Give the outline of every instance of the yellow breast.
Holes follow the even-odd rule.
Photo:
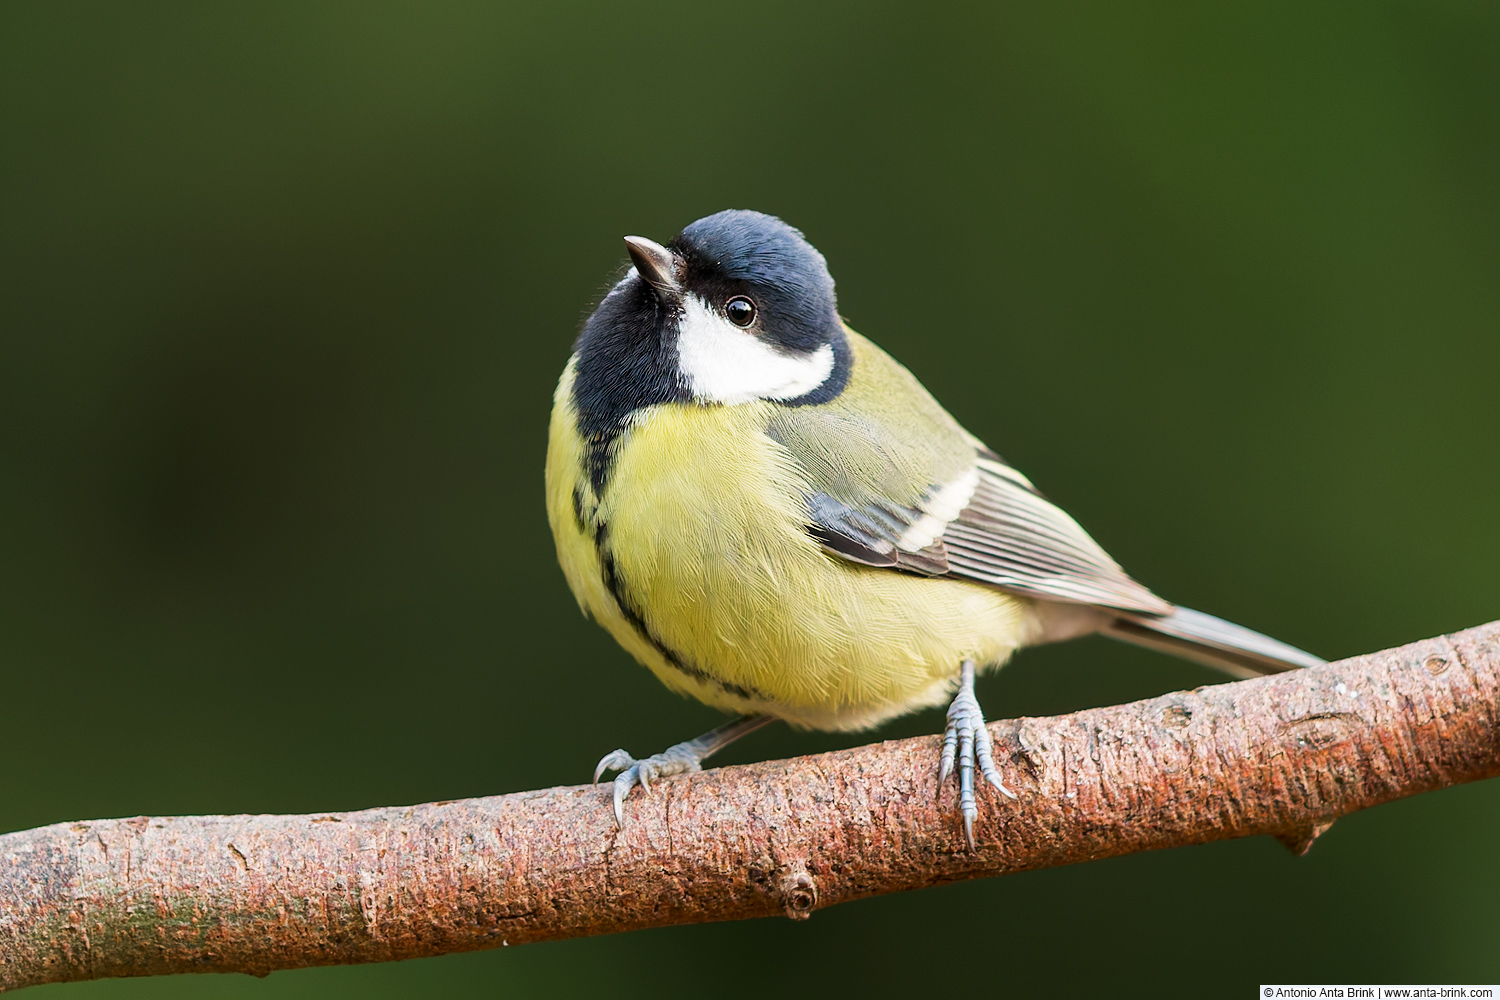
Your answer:
[[[978,585],[859,566],[828,555],[804,530],[803,498],[808,488],[787,452],[763,432],[774,404],[756,403],[734,406],[662,405],[640,411],[618,443],[602,497],[595,497],[583,469],[584,447],[571,416],[571,364],[558,389],[551,428],[547,469],[548,509],[562,567],[580,605],[668,686],[728,711],[769,713],[815,729],[858,729],[946,699],[964,658],[996,666],[1025,638],[1027,601]]]

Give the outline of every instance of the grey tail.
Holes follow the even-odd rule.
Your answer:
[[[1103,634],[1128,643],[1164,652],[1220,670],[1236,677],[1245,678],[1324,664],[1323,659],[1257,632],[1192,609],[1178,607],[1167,615],[1127,614],[1115,619],[1100,630]]]

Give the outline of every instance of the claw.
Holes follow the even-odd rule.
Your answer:
[[[613,784],[613,810],[618,829],[623,829],[623,802],[634,782],[635,766],[615,777]]]
[[[940,766],[939,785],[944,784],[952,772],[954,766],[958,740],[958,733],[956,728],[950,724],[946,729]]]
[[[605,755],[599,762],[594,770],[592,783],[597,785],[604,772],[608,770],[618,770],[630,767],[635,763],[634,758],[622,749],[618,749]]]

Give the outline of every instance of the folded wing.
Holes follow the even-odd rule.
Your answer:
[[[852,562],[909,573],[974,581],[1038,600],[1088,606],[1110,612],[1099,631],[1114,638],[1177,655],[1242,677],[1322,663],[1318,657],[1241,626],[1167,602],[1133,579],[1067,514],[1040,494],[1025,477],[959,428],[935,428],[960,435],[960,446],[939,435],[931,448],[908,449],[867,420],[852,421],[832,412],[794,411],[771,430],[808,475],[807,530],[829,553]],[[837,426],[811,426],[821,420]]]

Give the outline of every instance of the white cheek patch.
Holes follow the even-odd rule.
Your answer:
[[[835,362],[833,347],[827,343],[807,355],[786,354],[720,316],[692,294],[685,297],[677,344],[680,369],[696,399],[732,405],[757,399],[784,400],[800,397],[822,385],[832,372]]]

